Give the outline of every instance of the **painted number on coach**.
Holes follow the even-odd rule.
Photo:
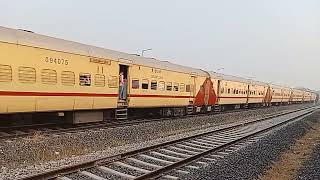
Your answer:
[[[68,65],[69,63],[70,62],[66,59],[58,58],[46,57],[45,60],[46,63],[56,64],[60,65],[58,64],[63,65]]]

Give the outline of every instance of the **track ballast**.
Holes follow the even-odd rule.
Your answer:
[[[101,178],[110,179],[114,178],[135,179],[157,178],[162,177],[168,179],[178,179],[180,174],[188,173],[188,169],[197,169],[211,161],[214,161],[217,156],[213,154],[222,149],[280,126],[289,122],[301,119],[309,115],[320,107],[305,108],[271,116],[245,123],[204,133],[189,137],[184,138],[129,152],[108,158],[98,159],[94,161],[83,163],[76,165],[27,177],[23,179],[48,179],[55,178],[67,180],[69,179],[90,178],[97,179]]]

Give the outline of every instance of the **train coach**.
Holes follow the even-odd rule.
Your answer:
[[[270,87],[268,84],[243,78],[234,76],[221,74],[210,71],[211,77],[214,81],[214,86],[216,87],[215,91],[217,92],[217,98],[216,107],[218,106],[220,110],[239,108],[258,107],[265,106],[269,106],[271,101],[271,94]]]
[[[216,109],[221,110],[237,108],[245,107],[248,103],[248,90],[250,82],[249,80],[242,78],[234,76],[216,73],[214,72],[210,72],[211,78],[213,79],[215,90],[217,93]]]
[[[281,104],[290,104],[292,101],[292,89],[288,87],[282,87],[282,97]]]
[[[294,90],[279,92],[275,89],[272,94],[272,87],[268,84],[236,77],[209,72],[194,68],[178,65],[168,62],[110,50],[41,35],[31,32],[0,27],[0,115],[1,121],[8,121],[14,119],[32,120],[47,117],[72,123],[83,123],[101,121],[109,119],[126,119],[130,116],[143,116],[147,115],[168,116],[179,116],[189,114],[210,112],[214,109],[222,110],[226,108],[245,108],[251,106],[268,106],[272,104],[272,96],[283,99],[283,94],[290,94],[289,102],[304,102],[303,97],[304,91]],[[314,94],[312,101],[316,100]]]
[[[204,106],[209,108],[215,104],[216,99],[212,88],[213,86],[208,73],[202,70],[173,64],[166,61],[162,61],[114,51],[41,35],[29,32],[1,27],[0,32],[0,101],[0,115],[6,115],[4,119],[9,119],[10,115],[25,117],[35,116],[45,114],[57,115],[74,123],[79,123],[104,120],[110,118],[127,119],[127,108],[133,113],[145,114],[148,109],[148,113],[160,112],[164,115],[175,115],[187,113],[200,112]],[[123,73],[126,84],[126,98],[119,99],[119,72]],[[186,112],[185,107],[191,106]]]

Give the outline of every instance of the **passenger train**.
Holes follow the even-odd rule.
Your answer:
[[[180,116],[188,114],[203,113],[219,110],[309,102],[317,101],[317,94],[311,91],[279,86],[238,77],[216,73],[179,65],[151,58],[142,57],[138,55],[124,53],[42,35],[27,31],[0,27],[0,119],[5,122],[13,118],[21,118],[26,117],[31,118],[46,115],[74,124],[101,121],[111,119],[126,119],[130,117],[145,115],[170,116]],[[126,99],[119,100],[119,75],[122,71],[125,81],[125,87]]]

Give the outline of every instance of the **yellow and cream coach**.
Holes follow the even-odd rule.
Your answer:
[[[204,70],[179,65],[168,62],[115,51],[42,35],[27,31],[0,27],[0,118],[7,120],[11,117],[29,117],[33,118],[39,115],[48,115],[74,123],[82,123],[100,121],[113,118],[120,119],[126,119],[130,116],[149,115],[173,116],[212,111],[217,107],[227,105],[247,105],[253,104],[266,105],[265,98],[268,93],[269,84],[250,81],[241,78],[230,78],[230,76],[213,74]],[[292,102],[315,102],[316,93],[292,89],[290,92],[287,88],[278,87],[275,91],[275,97],[285,100],[289,94]],[[119,100],[119,76],[123,74],[126,98]],[[309,98],[303,98],[305,93]]]

